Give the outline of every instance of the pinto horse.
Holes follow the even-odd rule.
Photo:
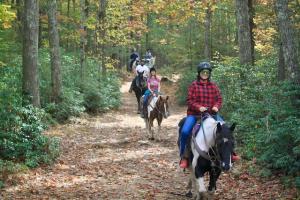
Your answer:
[[[204,177],[205,173],[209,172],[209,180],[208,191],[210,195],[213,195],[216,188],[216,182],[222,171],[229,171],[232,165],[231,160],[231,155],[233,151],[234,145],[234,141],[233,132],[235,128],[235,123],[230,128],[223,122],[219,122],[215,120],[212,116],[208,115],[206,119],[202,120],[200,128],[198,131],[193,131],[190,142],[192,153],[192,161],[189,168],[191,172],[191,175],[188,186],[189,190],[188,194],[189,196],[193,195],[198,199],[209,199],[206,188],[204,182]]]
[[[137,111],[137,113],[140,113],[141,111],[140,100],[142,96],[145,92],[147,89],[147,83],[146,79],[143,75],[144,72],[137,72],[138,74],[133,81],[134,81],[132,89],[134,92],[136,96],[138,108]]]
[[[150,97],[148,106],[147,107],[148,115],[144,117],[146,127],[148,134],[150,140],[154,140],[154,132],[152,129],[154,120],[156,119],[158,124],[158,140],[160,140],[160,135],[161,125],[163,118],[167,118],[170,114],[169,113],[169,106],[168,104],[169,96],[163,97],[165,96],[160,95],[158,96],[156,96]],[[143,99],[143,98],[144,97],[140,98]],[[143,100],[140,101],[143,102]]]

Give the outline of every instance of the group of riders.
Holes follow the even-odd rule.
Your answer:
[[[186,148],[188,139],[191,135],[193,128],[196,124],[198,119],[205,113],[207,113],[214,117],[216,121],[224,121],[222,117],[218,114],[222,106],[222,98],[221,93],[219,87],[215,83],[211,81],[212,68],[210,62],[201,62],[197,67],[197,78],[191,84],[188,89],[187,102],[188,107],[186,119],[181,127],[179,144],[180,152],[180,159],[179,166],[184,169],[188,168],[189,164],[190,154],[190,149]],[[142,117],[146,117],[147,113],[147,105],[148,99],[150,95],[157,96],[160,92],[160,80],[156,74],[156,69],[153,67],[149,69],[145,64],[150,57],[150,60],[152,56],[150,51],[148,49],[144,59],[140,61],[138,54],[134,51],[131,56],[132,62],[136,61],[139,63],[135,70],[136,75],[141,72],[147,79],[147,88],[148,88],[144,94],[143,112],[141,113]],[[239,159],[239,156],[234,152],[232,152],[232,160],[234,161]],[[132,85],[134,84],[134,80],[131,86],[129,92],[132,92]]]
[[[143,74],[143,76],[146,80],[146,89],[143,95],[143,100],[141,116],[143,118],[147,117],[147,104],[150,96],[158,96],[160,93],[160,80],[156,75],[156,70],[153,66],[149,67],[149,63],[152,58],[152,54],[150,50],[151,49],[148,49],[145,55],[144,59],[140,60],[137,52],[134,50],[130,57],[131,59],[130,65],[131,64],[132,66],[135,61],[136,68],[135,66],[134,72],[136,76],[133,80],[130,87],[129,92],[131,93],[133,89],[133,85],[134,85],[137,78],[138,74]]]

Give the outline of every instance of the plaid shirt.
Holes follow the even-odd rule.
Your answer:
[[[200,110],[199,110],[201,106],[206,107],[207,107],[209,112],[213,111],[211,110],[214,106],[220,109],[222,105],[222,99],[220,91],[218,87],[215,83],[211,82],[203,83],[205,82],[199,81],[195,81],[189,86],[188,90],[188,94],[187,101],[188,105],[187,114],[190,115],[197,115],[201,114]]]

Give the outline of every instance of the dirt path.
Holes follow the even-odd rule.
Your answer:
[[[188,175],[183,173],[178,167],[178,153],[176,142],[177,128],[176,124],[185,113],[185,108],[171,104],[171,116],[162,122],[162,141],[148,141],[144,127],[144,122],[136,113],[136,102],[133,94],[127,93],[129,86],[129,81],[121,87],[123,105],[119,110],[110,112],[101,116],[83,118],[72,120],[72,124],[56,127],[51,130],[46,134],[55,135],[62,138],[62,154],[56,163],[51,166],[43,167],[21,174],[12,176],[8,181],[8,185],[1,192],[2,199],[81,199],[138,200],[147,199],[151,200],[170,199],[189,199],[177,194],[184,194]],[[223,174],[218,182],[218,188],[215,199],[293,199],[292,191],[284,190],[277,179],[265,181],[252,177],[243,171],[243,167],[241,163],[237,168],[241,170],[238,174]]]

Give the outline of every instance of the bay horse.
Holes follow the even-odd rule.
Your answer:
[[[134,78],[133,83],[134,81],[132,89],[134,91],[137,101],[138,108],[137,109],[137,110],[138,115],[141,111],[140,100],[142,96],[145,92],[147,89],[147,83],[146,79],[143,74],[145,73],[143,72],[136,72],[139,74]]]
[[[190,162],[189,169],[191,171],[191,175],[189,181],[188,188],[189,190],[187,194],[189,196],[193,196],[197,199],[209,199],[209,196],[214,194],[216,187],[216,183],[222,171],[229,171],[232,165],[231,160],[231,155],[233,151],[234,145],[234,141],[233,132],[235,128],[235,122],[230,128],[223,122],[216,121],[212,116],[208,114],[205,119],[201,121],[200,127],[198,131],[193,131],[190,142],[190,145],[192,153],[192,162]],[[204,176],[208,172],[209,176],[208,195],[205,185],[204,180]]]
[[[169,96],[163,97],[165,96],[160,95],[158,96],[154,96],[149,98],[149,103],[147,107],[147,113],[148,115],[144,117],[146,127],[149,139],[152,140],[154,140],[154,132],[152,129],[154,120],[156,119],[158,124],[158,140],[160,140],[160,135],[161,125],[163,118],[167,118],[170,115],[169,110],[168,99],[169,101]],[[143,98],[144,97],[140,98],[143,99]],[[140,101],[143,102],[143,100]]]

